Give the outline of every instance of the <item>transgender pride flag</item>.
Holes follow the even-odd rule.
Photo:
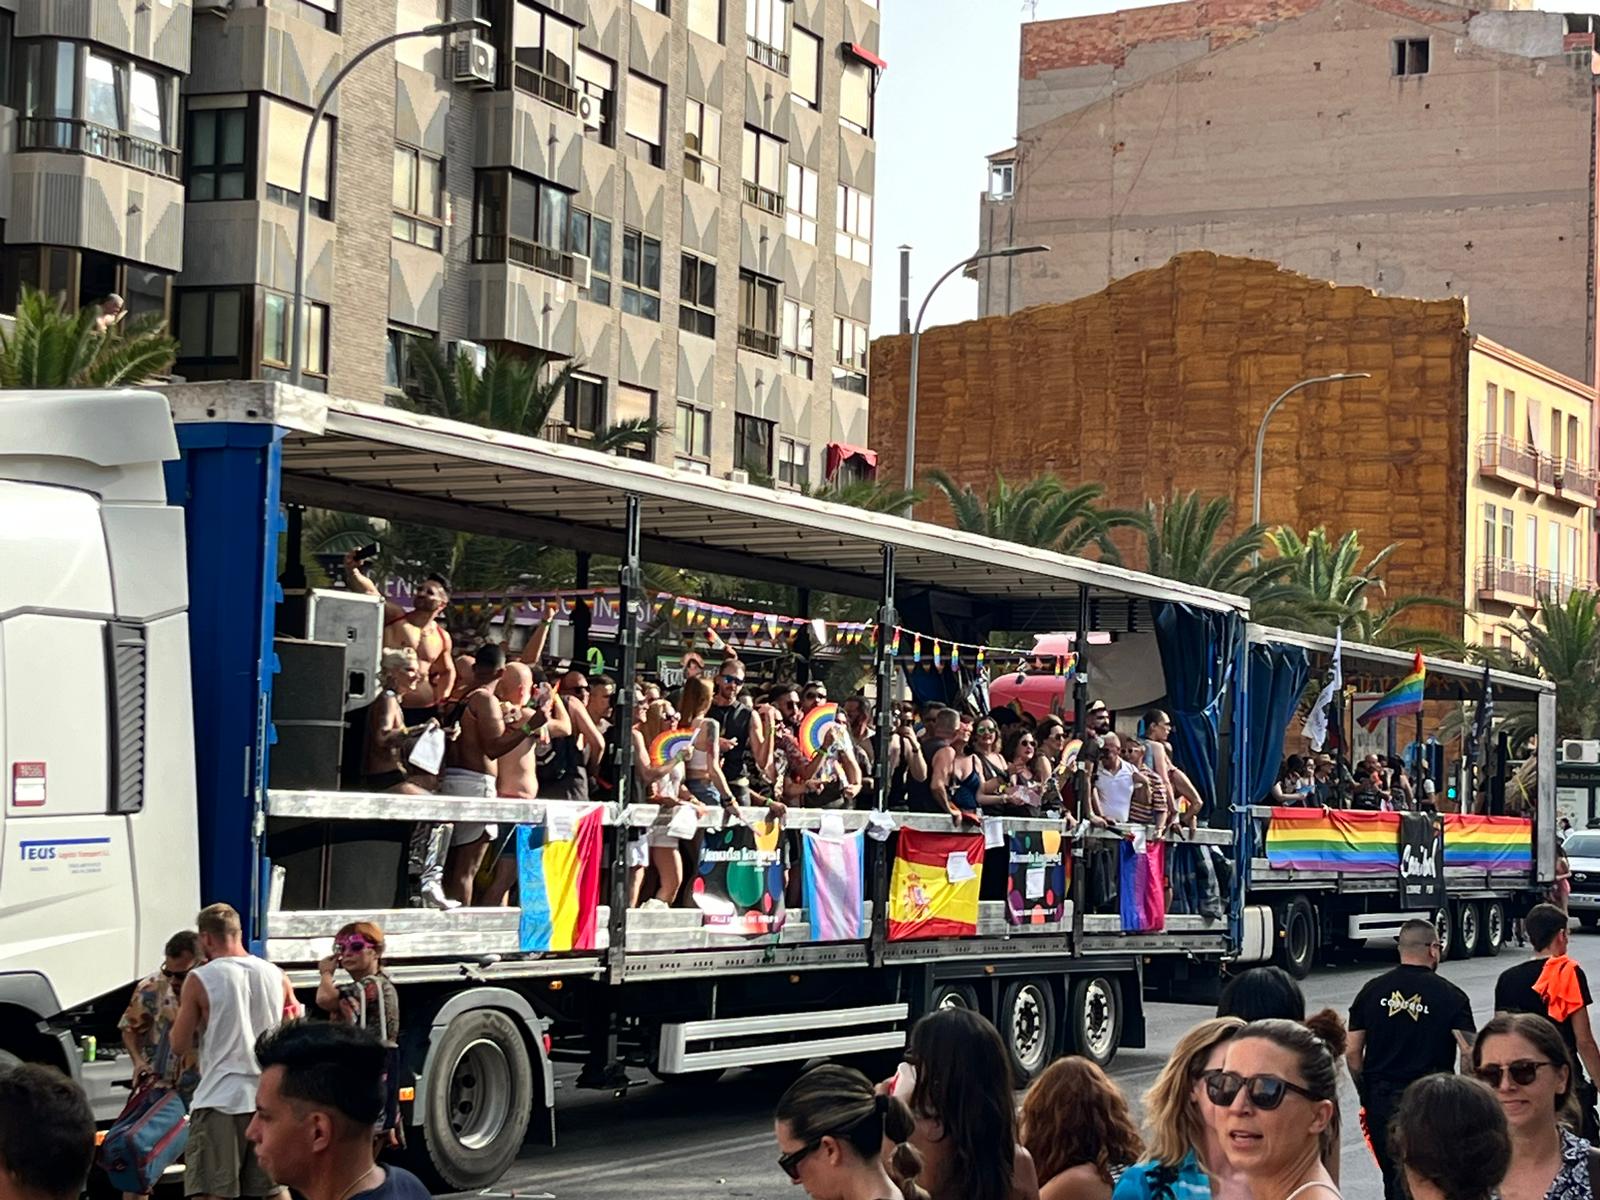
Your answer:
[[[859,940],[865,938],[864,853],[864,830],[838,838],[826,838],[810,831],[803,831],[803,878],[804,904],[809,922],[811,941],[818,942]]]

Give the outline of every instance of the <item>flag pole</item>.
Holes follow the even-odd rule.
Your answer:
[[[1418,811],[1421,811],[1424,799],[1423,790],[1423,760],[1424,756],[1423,733],[1423,710],[1419,708],[1415,718],[1415,731],[1414,798]]]

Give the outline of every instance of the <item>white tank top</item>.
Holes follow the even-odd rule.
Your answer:
[[[256,1105],[256,1088],[262,1073],[253,1048],[257,1038],[283,1020],[285,985],[281,968],[255,956],[221,957],[194,969],[193,975],[201,980],[209,1001],[209,1015],[201,1037],[199,1056],[200,1079],[191,1106],[236,1114],[254,1112]]]

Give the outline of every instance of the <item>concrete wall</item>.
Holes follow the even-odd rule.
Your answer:
[[[1108,506],[1134,508],[1174,490],[1228,496],[1246,521],[1250,510],[1254,437],[1258,421],[1273,397],[1302,378],[1343,371],[1369,371],[1372,380],[1329,386],[1290,399],[1273,418],[1265,455],[1263,519],[1302,530],[1324,523],[1335,536],[1356,528],[1369,552],[1400,542],[1388,571],[1391,594],[1463,595],[1467,356],[1464,302],[1403,300],[1305,278],[1265,262],[1190,252],[1076,301],[934,329],[922,335],[916,466],[943,469],[961,483],[986,490],[998,468],[1013,481],[1051,470],[1068,482],[1102,481]],[[908,337],[875,341],[869,425],[884,479],[902,476]],[[922,503],[917,516],[948,523],[952,516],[942,499]],[[1434,615],[1459,632],[1460,616]]]

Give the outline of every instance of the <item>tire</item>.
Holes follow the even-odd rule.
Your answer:
[[[976,990],[972,985],[957,983],[936,984],[932,990],[927,1008],[929,1012],[950,1008],[961,1008],[980,1013],[981,1011]]]
[[[1004,991],[999,1013],[998,1027],[1011,1064],[1016,1087],[1027,1085],[1055,1059],[1059,1035],[1055,998],[1049,982],[1037,979],[1019,979],[1009,984]]]
[[[1482,935],[1482,909],[1475,901],[1459,901],[1453,905],[1454,931],[1455,936],[1453,952],[1457,958],[1479,957]]]
[[[1478,946],[1478,954],[1487,957],[1497,956],[1505,944],[1507,927],[1504,904],[1497,900],[1482,901],[1482,931]]]
[[[1449,961],[1456,957],[1456,931],[1450,906],[1446,904],[1438,909],[1430,916],[1441,943],[1439,954],[1440,962]]]
[[[1118,979],[1106,975],[1088,974],[1072,978],[1067,1029],[1068,1050],[1105,1067],[1110,1064],[1120,1043],[1123,1020],[1121,985]]]
[[[1277,940],[1273,961],[1296,979],[1304,979],[1310,972],[1317,952],[1317,937],[1316,916],[1311,904],[1304,896],[1296,895],[1277,914],[1280,927],[1280,936]]]
[[[520,1152],[535,1103],[533,1071],[521,1032],[513,1019],[500,1011],[483,1009],[466,1012],[455,1018],[433,1044],[427,1080],[425,1118],[417,1141],[426,1173],[432,1176],[433,1190],[479,1190],[501,1178]]]

